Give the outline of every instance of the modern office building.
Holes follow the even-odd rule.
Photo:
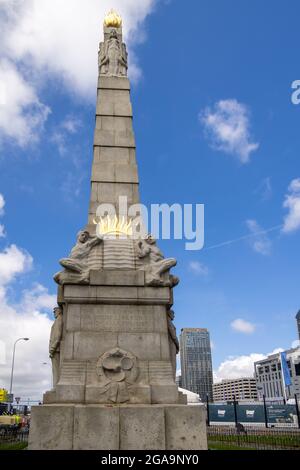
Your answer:
[[[213,381],[212,362],[210,338],[208,330],[203,328],[185,328],[181,330],[180,341],[181,372],[182,376],[182,387],[195,393],[199,394],[202,401],[205,401],[208,394],[210,402],[213,398]]]
[[[176,379],[175,381],[177,386],[181,388],[182,388],[182,377],[183,376],[179,375],[175,377],[177,378]]]
[[[254,364],[256,383],[258,394],[258,399],[263,399],[263,394],[268,399],[274,401],[278,400],[294,398],[295,394],[300,398],[300,348],[296,348],[285,351],[288,371],[287,372],[290,376],[290,385],[286,386],[285,387],[286,381],[282,372],[282,361],[280,353],[272,354],[265,359],[257,362]]]
[[[214,402],[233,401],[235,397],[236,401],[256,401],[258,398],[257,393],[256,382],[255,378],[251,377],[242,377],[244,378],[230,379],[225,379],[218,383],[213,384],[213,398]]]
[[[297,326],[298,334],[298,338],[300,342],[300,309],[296,316]]]

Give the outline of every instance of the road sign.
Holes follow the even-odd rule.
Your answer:
[[[18,405],[21,399],[21,397],[15,397],[15,400]]]
[[[6,404],[7,403],[13,403],[14,399],[14,395],[12,394],[7,394]]]

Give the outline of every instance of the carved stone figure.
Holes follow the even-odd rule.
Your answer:
[[[168,325],[169,343],[171,360],[173,369],[174,377],[176,377],[176,357],[179,352],[179,342],[177,337],[176,328],[173,322],[175,317],[175,314],[173,310],[169,310],[167,313],[168,317],[167,316]]]
[[[102,386],[102,393],[106,394],[108,400],[114,403],[127,403],[130,399],[129,390],[131,385],[136,381],[138,375],[137,358],[129,352],[116,348],[103,354],[97,364],[97,373],[100,379],[100,382]]]
[[[63,309],[60,307],[55,307],[54,312],[55,320],[52,326],[51,331],[49,345],[49,355],[52,361],[53,386],[54,389],[59,379],[60,361],[60,345],[62,337],[63,331]]]
[[[110,34],[108,40],[100,44],[99,60],[100,74],[110,76],[126,76],[127,74],[128,64],[126,46],[119,41],[117,32],[114,28]]]
[[[68,283],[89,284],[89,272],[88,257],[92,249],[103,241],[102,239],[97,236],[91,237],[88,231],[81,231],[78,235],[77,243],[71,252],[69,258],[64,258],[59,261],[61,265],[65,270],[56,274],[54,277],[55,282],[62,285]]]
[[[139,240],[137,244],[137,254],[139,258],[145,260],[145,264],[142,269],[145,270],[146,277],[146,285],[151,286],[162,286],[173,287],[179,283],[179,279],[176,277],[171,275],[167,276],[162,276],[169,271],[172,267],[176,266],[177,262],[176,259],[172,258],[165,259],[162,253],[156,245],[156,239],[150,235],[145,239]]]

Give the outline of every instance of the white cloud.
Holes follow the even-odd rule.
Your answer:
[[[259,194],[262,200],[263,201],[267,201],[271,199],[273,192],[272,184],[272,180],[271,177],[266,177],[261,181],[259,185],[254,192],[255,194]]]
[[[41,131],[50,111],[48,107],[41,103],[33,86],[27,82],[25,80],[15,65],[7,60],[3,59],[0,62],[0,85],[2,89],[4,99],[0,104],[0,130],[1,134],[11,139],[20,146],[25,146],[30,143],[37,141],[40,130]]]
[[[6,234],[5,233],[5,229],[4,225],[0,224],[0,238],[5,238]]]
[[[4,213],[5,201],[4,197],[0,192],[0,215],[1,217]]]
[[[40,284],[36,284],[30,289],[24,290],[17,304],[10,301],[8,294],[14,287],[13,283],[17,277],[25,273],[32,268],[33,260],[30,254],[15,245],[12,245],[0,252],[0,373],[1,381],[0,386],[9,389],[12,354],[14,342],[19,338],[27,337],[31,340],[27,342],[20,341],[17,346],[14,374],[14,384],[13,391],[16,396],[20,396],[24,401],[29,398],[41,400],[43,392],[51,387],[51,368],[43,366],[42,363],[48,360],[48,349],[49,335],[52,322],[46,314],[56,304],[56,296],[49,294],[47,289]]]
[[[61,156],[63,156],[69,153],[73,156],[71,157],[74,158],[74,151],[68,152],[69,144],[70,146],[69,140],[70,136],[75,134],[82,126],[82,122],[78,118],[71,116],[67,116],[57,127],[50,137],[50,141],[57,146],[58,151]]]
[[[30,296],[32,301],[36,300],[36,306],[28,305],[26,298],[22,298],[19,305],[15,306],[10,305],[6,297],[2,298],[2,302],[0,314],[0,343],[4,352],[4,357],[0,358],[0,367],[1,385],[5,388],[9,388],[12,352],[14,343],[18,338],[27,337],[31,339],[27,342],[20,341],[17,346],[14,374],[14,382],[13,391],[16,396],[20,396],[23,400],[27,400],[28,398],[40,400],[44,391],[51,389],[51,368],[43,366],[42,363],[48,361],[48,345],[51,326],[52,322],[48,317],[46,313],[50,303],[46,309],[40,305],[41,299],[39,293],[35,292],[28,292],[24,295]],[[56,301],[54,295],[52,305]],[[45,291],[44,295],[48,295]]]
[[[17,275],[30,269],[33,261],[31,256],[27,253],[16,246],[12,245],[0,253],[0,287],[8,284],[14,280]]]
[[[5,200],[2,194],[0,192],[0,217],[4,215]],[[4,225],[0,224],[0,238],[4,238],[6,236],[5,233],[5,229]]]
[[[290,184],[288,189],[288,193],[286,194],[285,199],[283,206],[285,208],[288,210],[288,214],[285,217],[284,221],[283,232],[288,233],[298,230],[300,227],[300,178],[292,180]]]
[[[293,341],[291,346],[292,348],[296,348],[300,347],[300,340],[296,340],[294,341]]]
[[[249,242],[251,246],[254,251],[263,255],[268,255],[271,253],[272,243],[270,239],[268,238],[266,230],[262,229],[256,220],[246,220],[246,224],[248,228],[253,235],[253,237],[249,238]]]
[[[221,363],[218,369],[214,371],[214,381],[218,382],[224,379],[233,379],[243,377],[253,377],[254,373],[254,362],[262,360],[266,358],[266,356],[262,354],[252,353],[254,354],[239,356],[240,357],[229,358]]]
[[[94,100],[96,92],[98,46],[103,34],[102,26],[104,17],[112,5],[110,0],[74,0],[70,1],[50,0],[2,0],[0,4],[0,27],[1,31],[0,58],[0,130],[2,134],[14,139],[20,145],[25,145],[38,138],[39,130],[47,118],[50,109],[39,100],[39,91],[46,87],[48,81],[51,77],[65,86],[65,90],[75,97]],[[158,0],[114,0],[114,7],[123,15],[124,35],[129,47],[130,73],[137,80],[141,74],[132,49],[134,45],[144,39],[143,22]]]
[[[194,273],[200,276],[206,276],[209,274],[209,270],[207,266],[204,265],[204,264],[197,261],[191,261],[189,264],[189,269]]]
[[[214,371],[214,383],[219,382],[224,379],[234,379],[244,377],[254,377],[254,363],[266,359],[270,355],[278,353],[283,351],[283,348],[278,348],[273,351],[267,355],[258,353],[252,353],[248,355],[244,355],[235,357],[230,357],[221,363],[219,367]]]
[[[66,130],[69,134],[75,134],[77,131],[82,125],[82,124],[81,120],[73,116],[67,116],[65,120],[61,123],[61,128]]]
[[[10,380],[12,352],[14,343],[18,338],[29,337],[29,342],[19,342],[17,347],[14,374],[14,383],[13,392],[24,400],[30,398],[40,400],[44,391],[51,387],[51,368],[46,368],[41,364],[48,359],[48,347],[49,335],[52,322],[46,314],[55,305],[56,296],[49,294],[46,288],[37,284],[30,290],[24,291],[18,305],[11,304],[7,295],[8,291],[17,275],[21,275],[32,266],[31,256],[13,245],[0,254],[0,302],[1,306],[0,313],[0,368],[1,386],[8,389]]]
[[[260,144],[251,142],[249,112],[245,104],[239,103],[236,99],[220,100],[215,104],[213,109],[209,107],[200,115],[200,119],[211,142],[213,148],[219,150],[237,157],[242,164],[249,162],[251,153],[257,150]]]
[[[240,318],[235,320],[231,323],[231,327],[234,331],[246,334],[251,334],[255,332],[256,327],[254,324]]]

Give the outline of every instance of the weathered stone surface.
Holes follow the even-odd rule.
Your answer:
[[[138,304],[143,305],[170,305],[171,299],[171,290],[168,288],[135,287],[117,286],[104,286],[98,287],[96,286],[66,285],[64,290],[65,292],[65,299],[67,303],[84,304],[95,303],[99,304],[103,303],[110,304],[130,304],[134,305]]]
[[[72,332],[80,330],[80,305],[69,305],[67,308],[65,313],[66,317],[66,330],[70,332]]]
[[[107,163],[102,163],[93,165],[92,179],[91,177],[92,182],[103,182],[137,184],[138,180],[137,165],[119,164],[114,164],[113,162]]]
[[[109,270],[105,271],[91,271],[90,276],[90,285],[102,286],[104,285],[109,286],[144,286],[144,272],[142,271]]]
[[[132,129],[132,119],[131,117],[119,116],[105,116],[99,115],[97,116],[96,117],[96,129],[106,131],[119,133],[117,132],[133,132]]]
[[[70,361],[64,360],[61,366],[61,371],[59,383],[60,384],[84,385],[86,381],[86,377],[87,363],[80,361],[73,361],[75,360]]]
[[[133,407],[128,407],[120,408],[120,450],[158,450],[166,448],[165,425],[164,407],[158,408],[150,406],[140,406],[139,408]]]
[[[132,165],[136,165],[135,149],[131,148],[121,147],[104,147],[94,146],[94,160],[95,164],[102,163],[112,163],[125,165],[129,164]]]
[[[88,360],[97,359],[103,354],[107,351],[113,348],[118,346],[118,339],[117,334],[106,332],[101,333],[87,332],[82,331],[74,334],[74,360]]]
[[[119,409],[117,408],[93,406],[76,406],[74,414],[74,443],[73,450],[119,450]]]
[[[117,450],[119,446],[119,414],[118,409],[114,409],[92,406],[88,407],[75,407],[74,424],[74,450]]]
[[[94,146],[119,147],[135,148],[135,140],[133,132],[128,130],[124,131],[115,132],[112,130],[103,130],[95,129],[94,140]]]
[[[100,203],[108,203],[113,204],[117,213],[119,212],[119,196],[126,197],[127,199],[128,206],[139,203],[138,183],[125,183],[117,182],[113,184],[106,182],[93,182],[93,199],[95,200],[90,202],[89,213],[93,215],[91,222],[92,223],[95,216],[97,212],[97,209]]]
[[[130,100],[129,90],[113,90],[103,89],[98,96],[97,102],[96,115],[109,116],[119,116],[132,117],[132,108]]]
[[[61,355],[64,360],[69,360],[73,359],[74,345],[74,336],[73,332],[66,332],[65,336],[64,334],[64,339],[61,344]]]
[[[204,406],[186,406],[182,406],[166,407],[165,410],[166,432],[166,448],[170,450],[207,450],[206,421]]]
[[[57,406],[49,405],[48,406],[32,407],[31,414],[31,422],[29,438],[29,450],[72,450],[73,446],[73,432],[74,410],[74,406],[65,406],[61,405]]]
[[[148,385],[137,384],[139,385],[135,385],[131,386],[130,390],[131,394],[130,403],[133,404],[151,404],[151,387]]]
[[[158,360],[161,358],[160,341],[160,334],[156,333],[142,333],[138,334],[132,333],[120,333],[118,336],[118,343],[121,348],[130,351],[137,357],[141,360]]]
[[[68,385],[62,384],[63,385],[58,384],[56,387],[56,403],[68,403],[72,404],[77,403],[84,403],[85,399],[85,387],[84,385],[76,384],[66,384]]]
[[[171,360],[170,354],[169,339],[168,334],[163,333],[160,335],[161,347],[161,359],[167,361]]]
[[[170,361],[150,361],[149,364],[149,382],[152,384],[168,384],[166,385],[174,384],[174,379],[172,370],[172,366]]]
[[[33,407],[32,412],[29,445],[29,450],[166,450],[207,450],[207,445],[205,417],[204,407],[200,406],[170,405],[125,405],[112,407],[105,405],[47,405],[38,407]]]
[[[129,78],[112,77],[108,77],[100,76],[98,82],[98,89],[109,89],[126,90],[130,90],[130,83],[128,79]]]
[[[178,396],[178,388],[175,384],[171,385],[164,385],[160,384],[158,385],[151,385],[151,403],[156,404],[178,404],[179,397]]]

